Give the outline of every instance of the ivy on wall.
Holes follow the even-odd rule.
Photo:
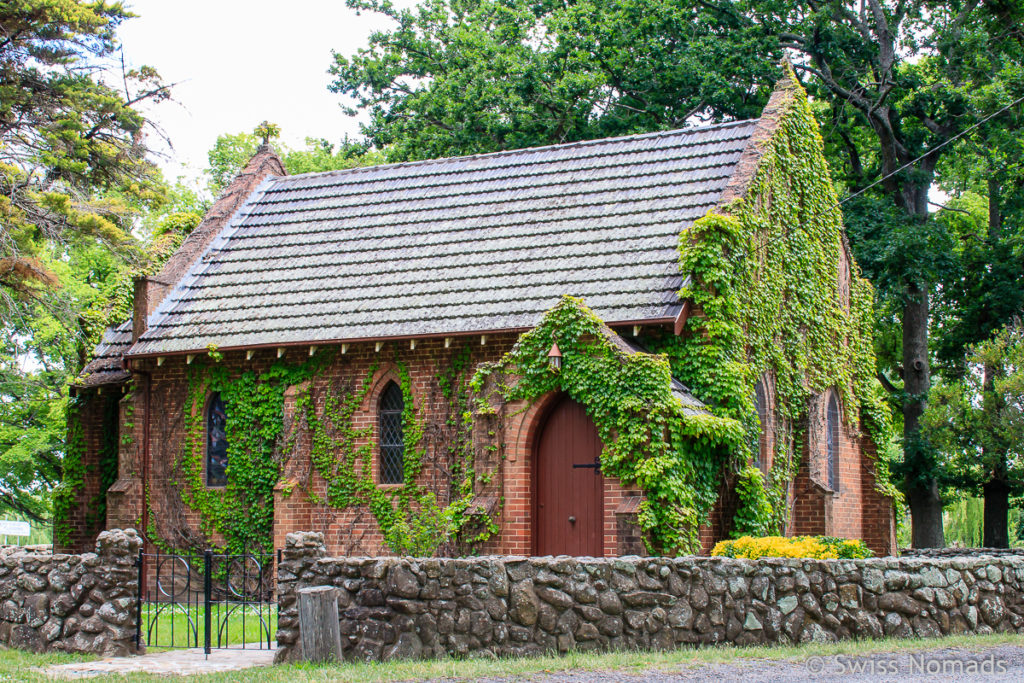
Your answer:
[[[88,398],[82,395],[69,397],[67,406],[68,432],[63,462],[63,475],[61,483],[54,491],[52,500],[54,519],[54,540],[56,544],[67,546],[71,540],[70,514],[75,505],[76,497],[84,486],[86,445],[84,430],[81,420],[81,411]]]
[[[372,427],[354,428],[352,420],[372,388],[372,380],[379,366],[374,363],[359,384],[325,388],[321,407],[314,398],[314,381],[334,358],[325,353],[298,366],[276,361],[267,371],[233,371],[218,363],[221,359],[215,350],[189,367],[185,416],[186,434],[184,452],[177,469],[182,502],[199,513],[201,529],[207,541],[219,537],[230,552],[266,551],[272,547],[273,519],[273,491],[280,479],[283,454],[294,450],[296,433],[284,444],[284,401],[288,387],[299,387],[295,400],[296,412],[309,431],[311,463],[326,485],[322,496],[310,487],[305,491],[312,502],[340,510],[364,504],[376,520],[389,549],[400,554],[429,555],[461,529],[470,515],[474,475],[466,418],[466,378],[470,354],[467,346],[445,370],[438,370],[437,379],[449,408],[447,418],[453,437],[446,446],[453,462],[452,501],[442,509],[435,493],[420,482],[427,454],[423,423],[416,408],[407,367],[397,358],[394,363],[404,401],[403,420],[403,485],[379,485],[373,477],[372,460],[376,452]],[[225,403],[228,450],[227,486],[207,487],[205,479],[206,433],[206,402],[217,391]],[[496,531],[492,524],[479,540]]]
[[[322,413],[318,415],[312,396],[312,384],[307,385],[297,399],[297,406],[311,432],[311,459],[314,467],[326,484],[326,497],[322,499],[311,489],[306,492],[312,500],[339,509],[364,504],[373,515],[389,548],[399,554],[422,556],[431,555],[463,527],[472,494],[471,460],[467,458],[468,438],[461,429],[456,429],[455,440],[447,446],[451,451],[453,500],[442,509],[435,492],[422,484],[421,478],[427,454],[424,438],[424,426],[416,408],[407,366],[396,357],[394,362],[403,398],[403,481],[401,485],[380,485],[373,479],[372,460],[377,449],[372,437],[374,427],[354,428],[353,417],[371,391],[378,364],[371,365],[358,389],[345,388],[338,392],[327,389]],[[437,378],[449,407],[446,421],[460,427],[463,418],[451,414],[460,406],[459,390],[469,359],[469,347],[457,355],[447,371],[439,371]]]
[[[269,551],[272,547],[273,521],[273,490],[279,479],[281,464],[277,449],[283,428],[284,395],[288,387],[305,382],[329,361],[327,353],[296,366],[278,360],[265,371],[252,370],[233,372],[218,363],[219,357],[211,351],[212,364],[201,359],[189,367],[185,417],[186,430],[184,452],[178,468],[182,501],[200,514],[202,530],[209,540],[218,535],[224,539],[225,548],[233,553]],[[206,406],[208,399],[215,392],[220,393],[225,405],[228,448],[227,486],[207,487],[205,479],[206,433]]]
[[[675,376],[688,385],[717,415],[743,421],[749,434],[760,429],[753,402],[754,386],[760,376],[769,375],[774,379],[776,416],[786,428],[777,433],[775,459],[767,483],[771,507],[762,506],[759,496],[745,496],[737,515],[746,527],[770,525],[777,532],[785,519],[787,485],[796,476],[806,428],[810,398],[832,387],[841,397],[847,425],[856,432],[859,417],[881,451],[894,442],[889,412],[875,376],[871,311],[874,291],[851,260],[848,301],[844,303],[840,290],[840,256],[844,249],[841,213],[823,154],[823,144],[805,94],[790,71],[791,93],[746,194],[719,212],[702,217],[680,237],[680,267],[691,278],[679,294],[703,314],[691,317],[686,334],[644,340],[650,348],[667,354]],[[878,489],[894,499],[899,495],[889,480],[885,458],[876,461]],[[734,455],[737,469],[746,463],[752,439],[745,440]]]
[[[671,390],[671,368],[666,356],[629,352],[613,341],[609,328],[579,299],[565,295],[534,329],[522,335],[514,348],[497,363],[480,366],[471,385],[479,394],[477,410],[492,411],[494,403],[522,400],[532,402],[549,392],[562,391],[583,406],[594,422],[605,448],[601,456],[602,473],[643,489],[646,496],[639,513],[639,524],[646,533],[652,550],[670,553],[694,551],[698,546],[697,528],[717,499],[717,473],[728,454],[737,447],[744,436],[739,421],[710,414],[688,414]],[[562,367],[556,372],[548,365],[547,352],[556,341],[562,353]]]
[[[106,492],[117,479],[118,475],[119,445],[120,398],[120,392],[115,393],[111,392],[104,395],[102,435],[101,445],[98,462],[96,463],[99,486],[97,493],[90,501],[86,521],[88,527],[104,523],[106,519]]]
[[[549,391],[563,391],[586,407],[603,440],[602,471],[646,491],[639,519],[652,550],[671,553],[697,549],[697,530],[717,498],[722,468],[733,470],[740,484],[736,529],[761,533],[776,531],[785,523],[788,485],[797,474],[811,397],[833,387],[840,395],[850,430],[865,426],[881,451],[894,442],[888,411],[874,373],[871,312],[873,291],[851,262],[848,299],[841,294],[842,219],[824,158],[820,134],[803,90],[790,72],[792,87],[745,196],[698,220],[680,236],[679,269],[689,277],[679,296],[693,301],[695,312],[684,335],[654,334],[641,341],[657,355],[627,353],[607,338],[608,328],[580,301],[567,297],[496,366],[481,369],[473,383],[479,390],[496,370],[519,379],[495,384],[502,400],[535,400]],[[775,458],[767,481],[748,464],[760,427],[753,400],[755,382],[766,373],[774,379],[776,416],[786,428],[777,433]],[[711,409],[708,415],[686,415],[671,397],[670,374],[683,382]],[[877,486],[886,496],[897,497],[883,458],[876,462]],[[547,350],[555,341],[563,352],[563,367],[557,374],[547,367]],[[479,408],[487,410],[490,397],[485,396]]]

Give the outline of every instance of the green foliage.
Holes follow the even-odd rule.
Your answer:
[[[962,490],[977,492],[984,484],[995,481],[1006,483],[1011,497],[1024,494],[1024,329],[1019,324],[1004,328],[990,339],[974,347],[968,359],[967,370],[961,380],[934,386],[930,395],[928,408],[922,419],[922,430],[931,443],[946,455],[949,475]]]
[[[514,348],[495,365],[481,365],[473,379],[471,387],[479,393],[477,410],[488,411],[494,391],[499,401],[534,400],[550,392],[561,391],[584,406],[595,424],[604,446],[600,464],[605,475],[617,477],[627,486],[638,485],[647,495],[639,514],[640,525],[647,533],[653,550],[669,553],[691,552],[698,547],[697,528],[717,498],[718,474],[730,451],[738,447],[744,438],[738,421],[709,414],[688,414],[671,390],[671,370],[666,356],[626,352],[609,338],[610,330],[578,299],[566,296],[545,316],[538,326],[522,335]],[[549,369],[546,354],[555,341],[563,353],[563,365],[557,373]],[[519,378],[510,384],[504,384],[504,374]],[[498,384],[486,392],[491,376]]]
[[[847,539],[835,537],[819,536],[815,539],[832,552],[840,559],[861,559],[871,557],[872,553],[862,541],[858,539]]]
[[[294,150],[279,142],[274,145],[288,173],[292,175],[304,173],[338,170],[383,163],[385,159],[381,153],[365,145],[345,138],[337,146],[322,138],[306,138],[304,149]],[[208,167],[206,172],[209,177],[208,188],[213,195],[221,193],[256,152],[262,141],[262,131],[252,134],[244,133],[220,135],[208,154]]]
[[[372,474],[372,460],[377,449],[372,439],[373,427],[357,429],[352,426],[352,417],[369,393],[377,365],[372,365],[358,390],[342,389],[340,396],[327,387],[322,415],[317,415],[315,402],[311,400],[312,385],[307,386],[296,402],[312,434],[311,460],[316,470],[327,484],[327,497],[320,501],[314,491],[306,491],[312,500],[340,509],[364,504],[374,516],[389,548],[401,555],[431,556],[458,531],[461,521],[455,517],[466,509],[469,498],[465,495],[442,510],[435,494],[419,481],[426,455],[422,423],[417,414],[408,371],[405,365],[396,359],[395,364],[404,403],[402,418],[404,450],[403,455],[403,481],[401,485],[378,485]],[[450,371],[453,378],[457,378],[463,369],[455,368]]]
[[[134,94],[109,87],[94,76],[87,64],[116,50],[116,27],[130,15],[120,4],[89,3],[78,0],[16,0],[0,6],[0,32],[6,37],[0,45],[0,239],[0,288],[5,296],[0,301],[6,316],[10,304],[6,295],[38,296],[60,281],[45,262],[54,248],[100,243],[115,254],[130,255],[134,245],[129,232],[138,204],[159,199],[160,183],[155,168],[145,159],[146,149],[140,142],[146,120],[136,108],[141,102],[165,99],[169,92],[149,66],[125,73],[124,88],[135,87]]]
[[[326,485],[325,495],[306,489],[310,501],[337,509],[365,506],[376,519],[389,549],[403,555],[430,556],[470,519],[479,520],[467,513],[472,495],[472,455],[462,415],[452,416],[447,427],[455,436],[449,445],[451,453],[459,452],[453,486],[457,491],[453,501],[442,509],[434,493],[419,481],[425,458],[424,427],[416,409],[407,368],[398,360],[394,361],[405,405],[402,417],[404,446],[402,485],[378,485],[372,475],[372,460],[377,450],[372,437],[373,427],[353,428],[353,416],[365,400],[378,366],[373,364],[359,385],[325,386],[320,412],[314,399],[314,380],[333,358],[327,353],[296,366],[277,361],[266,371],[233,372],[221,364],[218,351],[211,349],[211,364],[197,360],[189,369],[189,390],[186,405],[186,445],[178,468],[183,503],[200,513],[200,523],[208,543],[219,537],[231,553],[270,549],[273,520],[273,489],[279,482],[282,451],[290,451],[294,443],[282,443],[284,392],[290,387],[300,387],[296,397],[296,413],[309,430],[311,463]],[[207,488],[204,476],[206,402],[213,393],[219,391],[227,412],[228,484],[223,488]],[[469,348],[464,348],[446,371],[437,373],[441,388],[451,406],[465,406]],[[484,541],[496,528],[491,521],[475,540]]]
[[[248,370],[238,373],[232,372],[222,365],[205,363],[198,358],[189,368],[188,378],[189,386],[185,409],[186,439],[182,458],[177,467],[181,498],[186,505],[200,513],[200,523],[210,545],[218,534],[229,552],[267,552],[272,549],[273,511],[273,488],[279,481],[280,467],[277,448],[283,427],[284,392],[291,386],[307,381],[326,361],[325,354],[294,366],[278,360],[265,371]],[[228,449],[227,486],[220,488],[207,487],[205,479],[206,429],[206,408],[209,397],[215,392],[220,394],[225,406]]]
[[[976,548],[984,546],[983,526],[984,522],[984,499],[967,495],[959,497],[945,507],[943,516],[945,536],[949,545],[967,548]],[[1009,510],[1008,538],[1010,547],[1020,547],[1024,538],[1024,512],[1019,507]]]
[[[369,141],[395,161],[467,154],[681,127],[693,116],[745,118],[757,116],[777,75],[781,50],[775,37],[761,30],[729,5],[653,0],[582,1],[569,3],[529,2],[525,0],[428,0],[409,8],[378,0],[347,0],[350,7],[392,19],[393,28],[372,33],[369,45],[351,56],[335,53],[333,90],[348,97],[370,117],[363,130]]]
[[[61,544],[69,544],[71,530],[67,523],[70,510],[74,507],[76,494],[84,484],[85,468],[84,462],[85,444],[84,432],[79,415],[83,398],[79,397],[71,400],[67,410],[68,417],[67,430],[67,443],[63,461],[63,478],[58,487],[54,489],[52,496],[52,506],[54,518],[54,541]]]
[[[121,4],[75,0],[16,0],[0,5],[0,191],[0,512],[16,511],[38,524],[49,521],[51,492],[64,477],[64,497],[80,478],[73,444],[67,444],[67,383],[77,377],[107,325],[124,322],[132,275],[150,264],[140,217],[165,201],[165,185],[155,166],[147,160],[146,120],[139,108],[167,97],[169,92],[149,66],[130,71],[112,88],[99,75],[102,65],[118,47],[116,30],[130,15]],[[68,476],[63,473],[65,456],[70,458]]]
[[[856,263],[850,263],[850,284],[846,302],[840,291],[840,256],[844,251],[841,217],[828,176],[817,126],[802,89],[794,84],[794,94],[763,154],[757,173],[745,197],[726,208],[730,215],[711,214],[697,221],[680,239],[680,268],[691,277],[680,295],[691,300],[705,316],[690,318],[689,333],[681,338],[669,336],[649,341],[647,346],[667,353],[675,376],[690,387],[717,415],[747,422],[749,428],[757,429],[753,405],[754,385],[761,375],[774,378],[776,414],[781,422],[773,466],[768,480],[773,516],[762,506],[756,522],[743,518],[743,524],[771,524],[777,529],[786,516],[785,485],[795,477],[800,463],[794,456],[811,394],[837,390],[850,428],[858,428],[858,418],[884,454],[894,441],[890,413],[874,371],[872,287],[860,277]],[[891,498],[899,495],[889,480],[886,460],[876,462],[879,489]],[[737,454],[738,463],[746,462],[749,447],[745,442]]]
[[[983,546],[983,511],[984,501],[977,497],[966,496],[947,506],[944,512],[944,529],[947,542],[954,546],[958,545],[967,548],[977,548]]]
[[[771,534],[774,528],[772,523],[776,517],[765,486],[764,476],[758,468],[748,465],[741,469],[737,476],[736,491],[739,501],[739,505],[733,519],[733,529],[730,535],[737,537],[746,535],[765,536]]]

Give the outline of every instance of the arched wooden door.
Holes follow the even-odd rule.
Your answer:
[[[596,427],[581,404],[563,396],[548,415],[535,446],[533,489],[535,532],[535,553],[541,555],[603,556],[603,480],[598,466],[602,445]]]

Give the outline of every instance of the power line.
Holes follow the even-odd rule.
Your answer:
[[[940,143],[914,159],[906,163],[893,171],[854,193],[849,195],[831,206],[809,217],[793,228],[793,231],[803,227],[813,220],[840,207],[846,202],[866,192],[872,188],[892,177],[937,151],[961,138],[990,120],[1003,113],[1019,103],[1024,102],[1024,96],[1022,96],[952,137]],[[755,253],[763,248],[770,246],[787,235],[789,231],[784,235],[780,235],[776,238],[767,241],[755,249]]]

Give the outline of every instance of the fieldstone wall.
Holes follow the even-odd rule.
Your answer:
[[[944,548],[925,548],[921,549],[909,548],[899,550],[902,557],[927,558],[946,558],[961,557],[996,556],[1000,557],[1009,556],[1015,556],[1024,558],[1024,548],[969,548],[948,547]]]
[[[668,649],[684,644],[736,643],[786,643],[874,637],[932,637],[947,633],[1024,632],[1024,558],[1010,556],[939,559],[800,560],[771,558],[754,561],[701,557],[661,558],[484,557],[465,559],[327,558],[321,533],[289,533],[279,569],[279,662],[301,658],[296,591],[302,588],[327,585],[339,587],[339,612],[344,655],[349,660],[381,660],[451,655],[458,656],[530,655],[551,652],[644,648]]]
[[[73,554],[54,554],[40,547],[22,548],[9,546],[0,549],[0,645],[38,652],[53,651],[122,655],[135,653],[137,571],[134,564],[142,541],[133,529],[104,531],[98,535],[95,553]]]

